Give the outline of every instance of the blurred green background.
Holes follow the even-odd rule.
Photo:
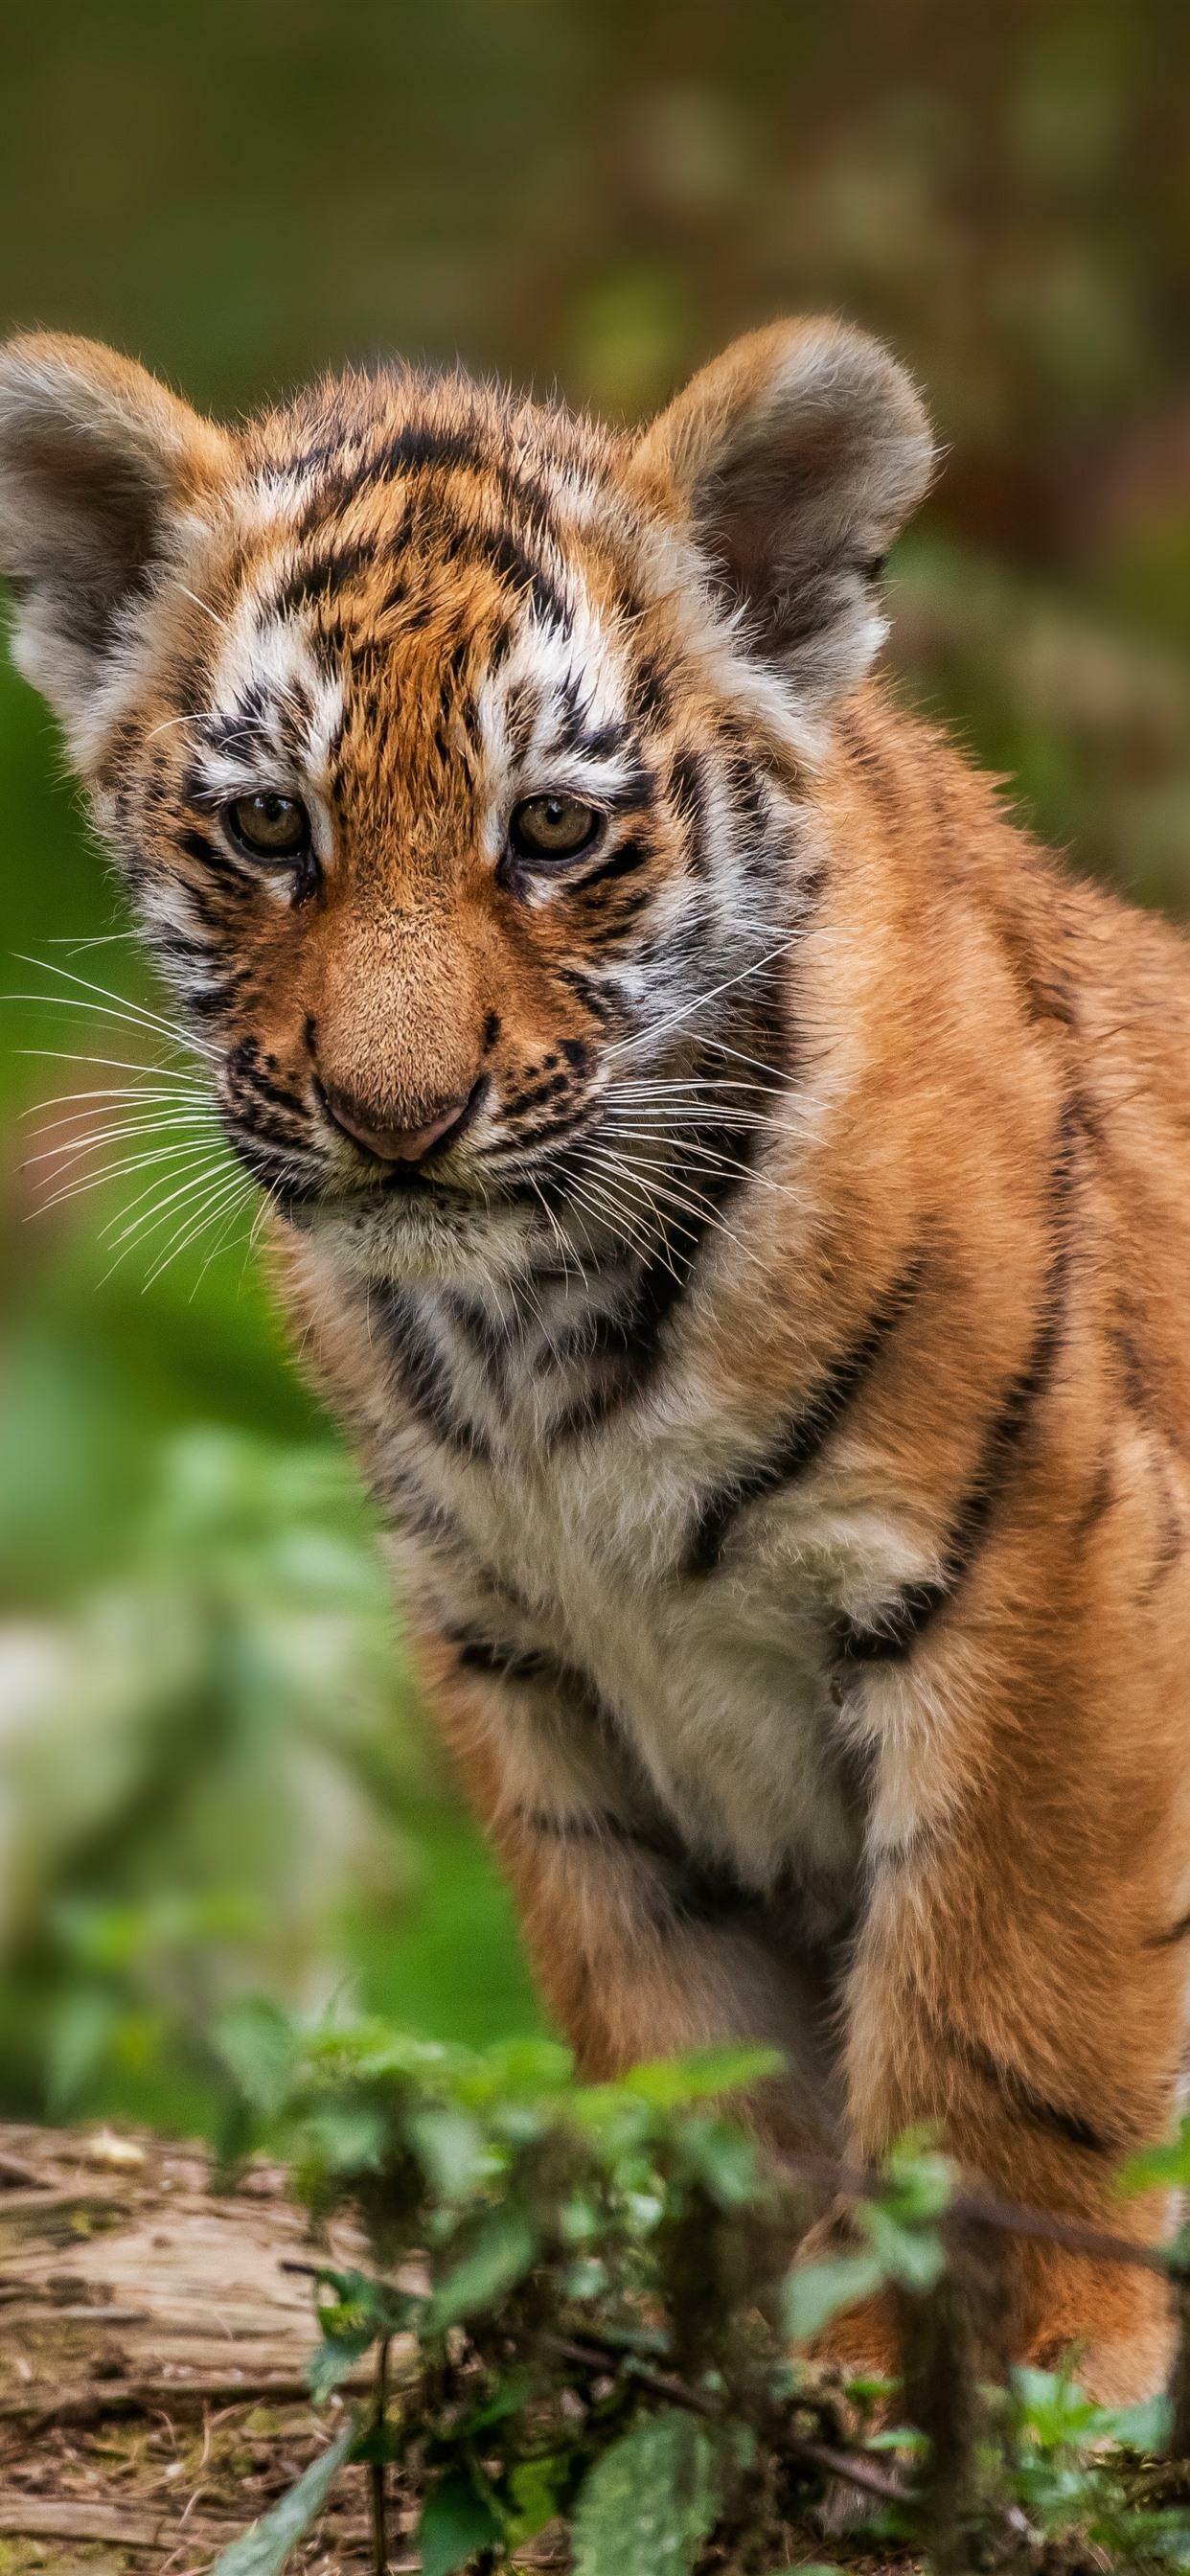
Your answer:
[[[0,139],[0,318],[110,336],[217,409],[242,410],[328,362],[392,349],[494,369],[635,416],[736,331],[783,310],[837,308],[892,338],[927,388],[949,459],[934,499],[894,564],[895,661],[913,698],[947,716],[1076,864],[1177,913],[1190,913],[1190,371],[1190,15],[1173,0],[1003,0],[983,11],[942,0],[685,0],[680,8],[609,0],[243,0],[166,12],[141,0],[50,0],[5,10]],[[228,1998],[262,1993],[305,2008],[340,1994],[428,2033],[479,2040],[536,2022],[506,1900],[421,1726],[359,1483],[279,1341],[240,1210],[191,1241],[160,1206],[131,1169],[105,1182],[98,1148],[29,1166],[48,1097],[127,1079],[64,1058],[158,1061],[152,1029],[116,1018],[72,974],[140,1003],[153,999],[39,704],[10,673],[0,679],[0,857],[10,992],[0,1023],[5,1338],[0,1460],[0,2109],[140,2115],[186,2127],[218,2120],[223,2077],[208,2034]]]

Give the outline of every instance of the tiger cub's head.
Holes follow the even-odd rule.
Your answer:
[[[640,435],[622,435],[465,379],[394,367],[329,380],[240,431],[211,425],[131,363],[85,340],[28,336],[0,352],[0,569],[13,585],[18,664],[50,701],[211,1078],[229,1140],[284,1213],[374,1275],[512,1275],[556,1246],[665,1222],[663,1165],[677,1135],[692,1136],[705,1199],[739,1166],[748,1088],[779,1078],[784,1047],[781,952],[796,934],[811,864],[799,798],[838,704],[863,673],[884,631],[873,581],[891,538],[926,486],[932,448],[917,394],[881,347],[836,323],[781,324],[736,343]]]

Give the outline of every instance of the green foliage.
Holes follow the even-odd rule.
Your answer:
[[[894,2153],[886,2166],[884,2194],[879,2200],[861,2201],[854,2212],[854,2228],[862,2243],[856,2251],[835,2252],[799,2264],[790,2275],[785,2291],[784,2316],[787,2333],[797,2342],[810,2342],[841,2310],[872,2295],[886,2283],[909,2292],[926,2293],[938,2283],[946,2264],[939,2224],[950,2202],[954,2178],[948,2163],[919,2140],[908,2139]]]
[[[643,2418],[598,2459],[585,2481],[574,2518],[575,2576],[686,2576],[717,2518],[719,2484],[715,2447],[705,2426],[674,2410]]]
[[[1129,2196],[1153,2187],[1166,2190],[1186,2191],[1190,2186],[1190,2116],[1184,2116],[1174,2137],[1168,2141],[1142,2151],[1131,2157],[1120,2171],[1117,2187],[1123,2196]]]
[[[124,1535],[121,1571],[87,1584],[60,1620],[14,1627],[7,1661],[0,1629],[0,1851],[4,1862],[0,1914],[0,2108],[50,2116],[98,2112],[202,2128],[234,2154],[240,2085],[265,2109],[287,2082],[288,2025],[280,2007],[307,2005],[346,1976],[367,2003],[402,1991],[403,2007],[462,2034],[502,2014],[525,2026],[534,2010],[515,1950],[507,1901],[427,1754],[413,1744],[394,1611],[352,1472],[330,1451],[212,1429],[179,1433],[160,1447],[142,1508]],[[488,2011],[470,2006],[472,1953],[485,1936],[496,1965]],[[442,1877],[430,1898],[431,1853]]]
[[[446,2475],[428,2497],[418,2521],[417,2540],[423,2576],[451,2576],[503,2541],[503,2526],[494,2509],[466,2475]]]
[[[713,2567],[763,2571],[812,2538],[827,2478],[857,2474],[853,2504],[885,2551],[929,2550],[939,2533],[933,2433],[946,2445],[952,2421],[905,2423],[895,2389],[834,2382],[796,2349],[854,2297],[880,2291],[954,2314],[948,2228],[973,2207],[928,2139],[908,2137],[853,2199],[854,2250],[806,2259],[801,2247],[822,2195],[763,2164],[733,2115],[730,2095],[772,2071],[767,2053],[717,2052],[632,2071],[619,2084],[578,2085],[565,2052],[550,2043],[510,2043],[481,2053],[409,2037],[376,2020],[298,2028],[243,2012],[226,2059],[240,2071],[243,2140],[290,2156],[316,2220],[344,2212],[362,2222],[371,2257],[350,2270],[311,2266],[317,2336],[308,2377],[320,2404],[375,2355],[375,2400],[362,2410],[348,2455],[420,2499],[418,2545],[429,2573],[498,2568],[555,2519],[568,2529],[576,2576],[709,2576]],[[1008,2392],[969,2393],[978,2435],[969,2461],[938,2450],[952,2528],[992,2563],[1043,2575],[1053,2550],[1102,2552],[1119,2569],[1190,2567],[1190,2512],[1183,2503],[1143,2503],[1135,2461],[1168,2436],[1166,2407],[1112,2412],[1089,2403],[1071,2379],[1021,2369]],[[251,2055],[252,2028],[261,2031],[263,2078]]]
[[[285,2496],[219,2557],[217,2576],[279,2576],[292,2551],[317,2520],[340,2468],[350,2455],[356,2437],[354,2424],[348,2423]]]

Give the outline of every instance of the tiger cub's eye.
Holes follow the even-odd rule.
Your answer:
[[[311,847],[310,821],[305,806],[298,800],[270,790],[234,800],[224,808],[224,819],[233,840],[247,853],[260,859],[289,865],[306,855]]]
[[[595,840],[604,820],[598,811],[577,799],[560,794],[535,796],[520,803],[511,816],[510,835],[513,848],[521,856],[540,859],[561,858],[577,855]]]

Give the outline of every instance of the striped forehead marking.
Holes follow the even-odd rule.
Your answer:
[[[209,678],[210,711],[199,725],[199,764],[208,792],[232,794],[262,774],[263,763],[272,763],[271,777],[278,782],[295,782],[301,777],[324,790],[345,711],[343,677],[325,666],[298,619],[278,617],[253,591],[246,591],[225,623],[225,632]]]
[[[229,616],[213,668],[204,776],[209,792],[233,792],[261,758],[280,764],[279,777],[301,773],[325,789],[333,751],[352,708],[373,705],[378,656],[399,657],[402,639],[431,616],[457,637],[441,671],[440,707],[451,749],[476,769],[490,837],[498,843],[508,802],[518,789],[563,782],[574,792],[623,803],[642,778],[630,720],[632,669],[615,614],[595,602],[579,552],[568,553],[556,521],[543,518],[536,485],[511,485],[530,512],[517,527],[491,522],[492,495],[473,456],[463,457],[438,440],[431,454],[449,470],[434,477],[434,505],[421,513],[407,505],[420,488],[415,474],[378,493],[374,459],[357,474],[339,512],[328,512],[323,495],[316,523],[301,544],[275,525]],[[377,743],[377,758],[400,759],[400,742]],[[493,576],[477,590],[475,571]]]

